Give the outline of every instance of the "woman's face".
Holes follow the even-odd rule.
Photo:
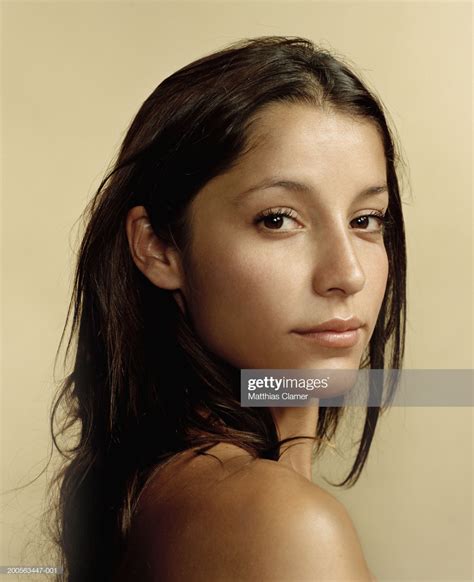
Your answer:
[[[184,291],[189,312],[197,332],[208,348],[238,368],[357,369],[374,328],[386,288],[388,264],[380,221],[375,215],[384,215],[388,205],[387,189],[369,190],[386,185],[386,163],[380,135],[372,124],[336,113],[326,113],[310,105],[280,104],[266,106],[252,130],[250,142],[256,146],[229,171],[209,181],[191,202],[192,251]],[[334,318],[347,319],[351,317],[359,318],[361,327],[346,341],[339,336],[319,334],[316,339],[294,332],[317,326]]]

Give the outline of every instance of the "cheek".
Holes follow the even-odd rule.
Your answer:
[[[263,344],[273,338],[287,326],[288,299],[291,294],[292,282],[297,281],[294,270],[286,267],[286,261],[277,253],[270,254],[268,248],[256,246],[253,242],[240,237],[238,246],[220,239],[221,245],[201,245],[194,257],[191,277],[192,287],[189,292],[191,314],[197,331],[203,340],[213,349],[222,353],[228,349],[233,351],[239,349],[252,351],[263,348]]]
[[[378,247],[366,264],[366,289],[368,301],[374,320],[374,326],[383,300],[386,288],[388,276],[388,258],[386,252],[385,247]]]
[[[194,263],[192,278],[193,290],[192,294],[194,305],[197,311],[213,312],[218,309],[224,317],[244,317],[246,313],[251,312],[253,317],[255,311],[272,309],[276,310],[283,304],[281,295],[290,277],[282,268],[281,264],[276,264],[264,249],[259,249],[251,245],[240,244],[238,247],[219,245],[203,254]],[[242,310],[236,314],[235,309],[241,306]]]

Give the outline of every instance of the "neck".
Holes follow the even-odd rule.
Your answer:
[[[274,419],[277,430],[278,436],[280,440],[290,437],[299,436],[308,436],[315,437],[319,410],[319,400],[317,405],[301,407],[272,407],[271,412]],[[315,441],[311,439],[295,439],[282,445],[280,449],[280,458],[278,462],[290,468],[312,482],[312,455],[314,448]]]

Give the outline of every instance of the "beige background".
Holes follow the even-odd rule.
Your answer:
[[[129,124],[144,99],[165,76],[200,56],[242,37],[273,34],[302,35],[345,55],[382,98],[397,129],[407,165],[403,181],[409,257],[409,306],[406,368],[473,368],[471,134],[472,130],[471,57],[472,7],[469,3],[439,2],[280,2],[133,2],[32,2],[2,2],[2,151],[3,157],[2,244],[2,329],[1,492],[23,484],[40,472],[49,452],[48,412],[54,388],[53,360],[66,314],[79,215],[97,187]],[[328,488],[346,504],[359,532],[370,567],[379,580],[472,580],[472,408],[395,408],[381,420],[365,474],[351,491]],[[0,565],[53,565],[41,538],[40,519],[46,481],[44,475],[24,490],[2,495]],[[315,480],[324,485],[320,473],[337,480],[345,475],[352,457],[341,446],[340,455],[328,455],[315,469]]]

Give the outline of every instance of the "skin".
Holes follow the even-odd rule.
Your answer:
[[[386,184],[385,157],[381,140],[375,126],[367,121],[321,110],[307,105],[270,104],[259,116],[250,137],[251,150],[229,171],[211,180],[194,198],[189,209],[192,219],[192,247],[190,264],[185,271],[179,252],[165,244],[153,234],[144,207],[135,207],[129,212],[127,230],[135,263],[155,285],[172,290],[181,308],[187,310],[201,339],[216,353],[239,368],[357,369],[375,326],[387,283],[388,262],[379,221],[373,216],[356,224],[355,219],[376,211],[384,213],[388,205],[387,191],[360,198],[358,194],[367,187]],[[363,323],[356,346],[349,348],[330,348],[317,346],[293,333],[294,329],[318,324],[334,317],[346,317],[357,316]],[[298,434],[312,435],[317,422],[318,405],[309,407],[272,408],[281,438]],[[282,457],[282,461],[311,480],[311,442],[302,440]],[[245,195],[241,194],[268,177],[303,182],[312,189],[308,192],[296,192],[280,187],[261,189]],[[273,228],[271,219],[255,224],[256,217],[262,211],[276,208],[291,210],[295,217],[277,219],[277,228]]]
[[[192,231],[191,257],[185,269],[178,250],[167,245],[153,233],[145,209],[139,205],[129,212],[126,227],[132,255],[137,266],[155,285],[172,291],[181,309],[188,312],[201,339],[214,352],[238,368],[357,369],[371,337],[383,299],[387,281],[388,263],[380,221],[375,218],[360,218],[375,212],[384,214],[388,205],[388,191],[359,196],[366,188],[386,185],[386,162],[381,139],[373,123],[307,105],[278,103],[267,106],[259,115],[249,137],[250,149],[230,170],[206,183],[189,205]],[[295,334],[294,329],[319,324],[334,317],[346,318],[357,316],[363,323],[357,344],[350,348],[321,347]],[[274,407],[272,411],[280,438],[297,435],[314,435],[319,409],[315,407]],[[311,440],[301,440],[282,455],[280,463],[311,482]],[[245,192],[266,179],[304,182],[308,191],[296,191],[280,186]],[[259,213],[271,209],[290,210],[292,216],[255,223]]]
[[[276,462],[262,459],[250,461],[247,455],[232,445],[221,443],[212,448],[212,455],[192,459],[188,451],[157,472],[149,482],[140,500],[140,507],[134,516],[128,550],[118,571],[120,575],[116,582],[139,580],[143,582],[223,582],[269,582],[275,580],[298,582],[326,582],[337,580],[351,582],[377,582],[368,569],[356,530],[344,506],[335,498],[294,471]]]

